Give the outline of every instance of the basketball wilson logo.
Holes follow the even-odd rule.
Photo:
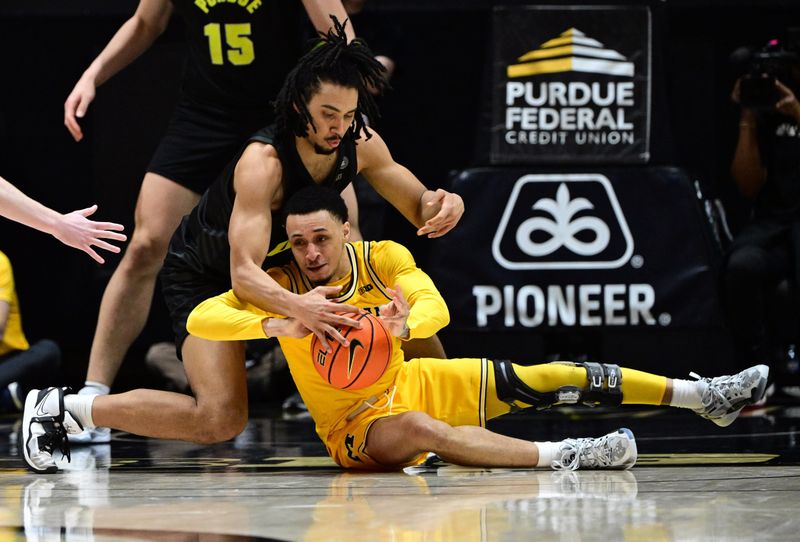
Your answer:
[[[593,174],[569,174],[565,175],[525,175],[515,185],[493,240],[492,249],[496,261],[506,269],[522,270],[545,269],[606,269],[622,267],[630,258],[633,251],[633,241],[627,224],[610,182],[605,176]]]

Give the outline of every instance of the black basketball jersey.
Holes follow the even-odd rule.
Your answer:
[[[274,124],[258,131],[250,137],[236,156],[203,195],[197,206],[184,220],[176,233],[170,248],[171,256],[182,257],[194,270],[215,275],[217,279],[230,280],[230,247],[228,239],[228,229],[235,197],[233,178],[236,165],[247,146],[254,141],[272,145],[276,150],[282,165],[282,182],[285,201],[302,188],[314,184],[314,180],[306,169],[297,151],[293,135],[286,139],[277,137]],[[334,166],[328,178],[318,184],[331,187],[341,192],[356,178],[357,170],[356,144],[350,130],[341,140]],[[291,255],[286,244],[287,236],[281,220],[281,211],[272,212],[272,229],[270,239],[270,252],[262,265],[264,269],[287,262]]]
[[[302,53],[305,30],[309,23],[300,0],[171,0],[176,11],[185,23],[189,50],[184,72],[182,90],[188,97],[202,102],[234,107],[267,107],[277,94],[287,74],[295,65]]]

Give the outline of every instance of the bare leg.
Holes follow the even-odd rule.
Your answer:
[[[366,451],[374,459],[384,465],[391,466],[404,464],[423,452],[434,452],[446,461],[467,466],[502,467],[535,467],[539,459],[539,450],[535,443],[501,435],[477,426],[461,426],[455,427],[437,420],[422,412],[412,411],[376,420],[371,427],[368,434]]]
[[[248,415],[246,374],[243,343],[209,341],[190,336],[185,342],[182,350],[186,372],[195,397],[169,392],[141,389],[123,393],[97,397],[93,402],[92,416],[96,425],[114,428],[140,435],[159,438],[187,440],[202,443],[220,442],[234,437],[244,429]]]
[[[89,360],[87,379],[111,386],[127,351],[132,343],[141,332],[147,320],[152,300],[156,277],[163,263],[169,241],[183,216],[189,212],[199,200],[199,195],[159,175],[146,173],[140,192],[135,213],[135,228],[132,238],[120,263],[106,287],[102,300]]]

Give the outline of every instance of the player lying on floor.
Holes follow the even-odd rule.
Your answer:
[[[557,442],[532,442],[504,436],[485,429],[485,421],[521,408],[581,403],[592,405],[646,404],[688,408],[721,426],[729,426],[743,407],[763,397],[769,368],[761,364],[732,376],[685,381],[600,363],[556,363],[528,366],[484,359],[403,359],[399,341],[430,336],[449,323],[448,309],[430,278],[415,263],[407,249],[392,241],[348,243],[347,208],[339,195],[328,188],[313,186],[300,191],[287,202],[283,216],[295,262],[267,272],[286,289],[301,294],[319,287],[337,287],[337,301],[366,309],[376,314],[390,335],[391,354],[388,364],[380,359],[380,338],[370,340],[364,329],[373,330],[374,320],[364,316],[361,329],[349,332],[341,354],[314,346],[309,331],[294,319],[266,313],[237,299],[232,291],[204,301],[191,314],[187,328],[195,336],[212,341],[241,341],[269,336],[278,337],[294,379],[332,459],[346,468],[391,469],[421,463],[430,451],[453,463],[488,467],[631,468],[638,455],[632,431],[623,428],[598,438],[570,438]],[[29,394],[23,424],[24,457],[29,466],[38,471],[53,470],[53,442],[64,443],[66,438],[54,438],[53,422],[71,432],[93,423],[90,409],[58,409],[63,392],[59,387]],[[330,363],[336,357],[339,371],[328,379],[321,377],[320,363]],[[230,360],[220,358],[220,365],[228,365]],[[375,346],[372,356],[363,355]],[[378,360],[378,371],[370,365]]]

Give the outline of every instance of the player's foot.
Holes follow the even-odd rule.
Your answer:
[[[31,390],[26,397],[19,443],[23,457],[28,467],[35,472],[40,473],[57,472],[57,466],[53,454],[57,447],[69,462],[69,446],[67,440],[67,433],[74,433],[82,431],[83,427],[64,408],[64,389],[52,387],[42,390]]]
[[[635,464],[637,457],[637,449],[633,433],[628,428],[623,428],[598,438],[564,439],[556,457],[552,464],[552,468],[556,470],[571,469],[615,469],[622,470],[631,468]]]
[[[711,378],[701,378],[696,373],[691,373],[699,382],[707,384],[707,388],[703,393],[701,399],[703,407],[695,411],[698,415],[709,420],[722,427],[730,425],[738,416],[740,412],[745,406],[758,402],[765,394],[769,372],[769,367],[765,365],[757,365],[734,375]]]
[[[68,439],[71,444],[80,445],[105,444],[110,442],[110,428],[100,427],[95,427],[97,428],[83,430],[82,432],[75,434],[68,434]]]

